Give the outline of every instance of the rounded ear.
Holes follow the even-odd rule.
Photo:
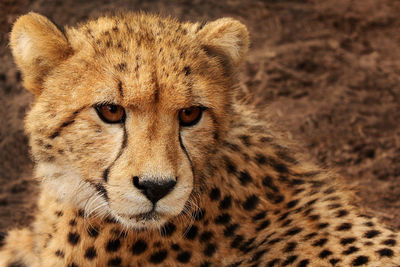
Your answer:
[[[42,90],[43,79],[52,69],[72,54],[72,50],[64,34],[49,20],[43,16],[32,12],[18,18],[12,29],[10,39],[10,44],[15,61],[17,65],[22,72],[25,87],[36,95],[40,94]]]
[[[208,55],[218,57],[224,68],[227,73],[225,74],[231,74],[236,67],[240,64],[247,52],[249,44],[249,34],[245,25],[234,19],[230,18],[223,18],[208,23],[200,30],[197,35],[202,46]]]

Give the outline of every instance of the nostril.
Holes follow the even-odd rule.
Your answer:
[[[133,185],[137,188],[141,190],[145,190],[145,187],[139,183],[139,178],[138,176],[134,176],[132,179],[133,181]]]
[[[167,195],[174,187],[177,183],[175,179],[163,180],[152,179],[144,178],[140,179],[137,175],[132,178],[133,184],[134,186],[140,190],[141,190],[144,195],[154,204],[160,199]]]

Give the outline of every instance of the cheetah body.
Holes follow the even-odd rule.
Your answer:
[[[186,264],[192,266],[400,266],[400,252],[398,234],[387,229],[352,205],[352,193],[343,187],[338,176],[302,162],[280,140],[250,106],[236,100],[233,82],[236,68],[245,55],[248,44],[247,29],[234,19],[222,19],[202,25],[195,23],[181,23],[168,18],[130,13],[120,16],[100,18],[62,32],[43,16],[31,13],[18,19],[11,35],[11,45],[16,62],[24,76],[24,84],[35,96],[35,102],[26,119],[26,128],[36,163],[35,176],[42,183],[35,222],[28,228],[10,231],[4,238],[0,252],[0,266],[146,266],[150,265],[179,266]],[[177,185],[154,205],[132,184],[132,177],[161,181],[175,177]],[[104,123],[93,107],[99,104],[118,104],[125,109],[125,121],[117,123]],[[199,105],[205,108],[197,124],[187,127],[180,125],[177,118],[178,110]]]

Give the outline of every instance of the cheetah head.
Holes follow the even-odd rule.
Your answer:
[[[23,74],[24,86],[34,94],[35,101],[26,119],[26,130],[29,135],[33,157],[37,163],[36,174],[42,182],[42,191],[54,197],[59,202],[72,204],[82,210],[86,216],[108,216],[131,228],[159,228],[168,220],[188,211],[201,193],[201,185],[207,183],[204,171],[215,154],[228,128],[232,94],[232,77],[235,69],[242,59],[248,48],[248,34],[245,26],[233,19],[225,18],[202,25],[195,23],[180,23],[172,19],[142,14],[128,14],[112,17],[104,17],[61,31],[46,18],[38,14],[32,13],[18,18],[11,33],[11,48],[16,62]]]

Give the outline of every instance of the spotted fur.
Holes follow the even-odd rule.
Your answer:
[[[0,236],[0,266],[184,266],[378,266],[400,266],[399,234],[389,230],[351,204],[353,196],[341,183],[338,175],[303,162],[277,138],[267,122],[259,118],[252,108],[234,98],[234,75],[248,48],[248,34],[245,26],[229,17],[200,25],[196,23],[180,23],[170,18],[130,13],[113,17],[104,17],[61,31],[43,16],[31,13],[18,19],[11,32],[11,46],[15,60],[23,74],[25,87],[35,95],[35,102],[26,119],[26,128],[36,165],[35,176],[42,183],[35,223],[28,229],[14,230]],[[125,108],[124,122],[109,124],[101,120],[93,107],[100,104],[116,104]],[[139,184],[142,178],[158,185],[173,180],[171,191],[152,205]],[[179,124],[178,110],[200,105],[204,111],[198,123],[187,128]]]

